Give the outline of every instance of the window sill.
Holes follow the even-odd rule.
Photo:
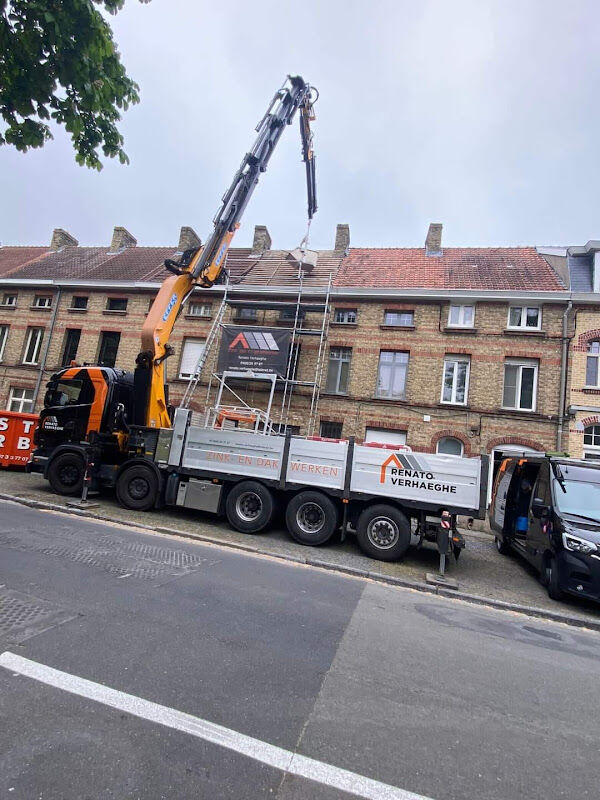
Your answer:
[[[87,313],[88,309],[89,308],[69,308],[66,310],[70,313],[77,313],[81,314],[83,313]]]
[[[354,328],[358,327],[358,323],[354,322],[355,323],[351,323],[337,322],[333,321],[329,323],[330,327],[352,328]]]
[[[19,307],[17,305],[5,304],[0,304],[0,310],[15,310]]]
[[[479,330],[473,327],[463,326],[447,326],[442,329],[444,333],[448,333],[455,334],[453,333],[464,334],[477,334]]]
[[[467,404],[444,402],[442,401],[438,403],[438,408],[457,408],[463,410],[469,411],[471,407]]]
[[[530,330],[514,328],[504,328],[504,335],[512,335],[528,337],[535,337],[544,338],[547,336],[546,331],[539,329],[532,329]]]
[[[580,390],[582,393],[589,394],[600,394],[600,387],[585,387]]]
[[[374,395],[370,400],[377,401],[387,402],[400,403],[408,403],[407,397],[385,397]]]
[[[256,319],[247,319],[238,317],[234,317],[233,322],[237,324],[242,324],[246,325],[251,324],[251,325],[258,324],[258,320]]]
[[[527,409],[513,408],[501,407],[497,410],[500,412],[509,413],[517,413],[521,414],[522,413],[530,415],[536,415],[542,416],[534,409]]]
[[[39,368],[39,362],[34,363],[22,362],[17,366],[33,368]]]
[[[324,391],[326,392],[321,392],[321,397],[336,398],[348,398],[349,394],[348,393],[330,392]]]
[[[101,312],[106,315],[111,315],[124,316],[127,314],[127,310],[115,310],[105,309]]]
[[[49,312],[53,310],[51,306],[49,307],[30,305],[30,310]]]
[[[186,314],[185,313],[184,318],[188,320],[201,320],[205,321],[213,319],[211,318],[213,317],[209,315],[207,316],[190,314]],[[150,312],[146,312],[146,317],[147,315]]]
[[[382,324],[379,326],[381,330],[398,331],[415,331],[415,325],[410,326],[406,325],[388,325]]]

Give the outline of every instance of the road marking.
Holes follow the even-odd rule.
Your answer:
[[[266,764],[282,771],[333,787],[359,797],[371,800],[427,800],[431,799],[298,754],[191,715],[120,691],[50,667],[9,652],[0,654],[0,666],[17,674],[31,678],[45,684],[100,703],[149,721],[184,732]]]

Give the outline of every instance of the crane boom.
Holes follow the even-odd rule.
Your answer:
[[[315,164],[310,123],[314,118],[313,106],[315,90],[299,76],[288,76],[282,87],[277,91],[257,127],[257,136],[252,148],[245,156],[231,183],[213,220],[213,230],[204,246],[186,251],[178,262],[171,259],[165,261],[166,268],[173,274],[164,281],[149,312],[142,330],[142,349],[136,360],[134,420],[136,424],[151,427],[170,427],[171,423],[166,402],[164,361],[174,351],[168,342],[181,307],[196,286],[208,288],[218,282],[224,270],[226,255],[246,207],[286,126],[292,123],[295,114],[299,109],[303,159],[306,169],[309,221],[317,209],[316,200]]]

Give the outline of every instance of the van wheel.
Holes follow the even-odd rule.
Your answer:
[[[286,508],[286,526],[293,539],[304,545],[314,546],[323,544],[331,538],[339,524],[336,506],[330,498],[318,491],[303,491],[293,497]]]
[[[242,481],[234,486],[228,493],[225,506],[227,519],[233,528],[244,533],[255,533],[261,531],[271,522],[274,512],[274,505],[273,496],[270,490],[262,484],[256,481]]]
[[[73,452],[65,452],[60,454],[53,459],[48,470],[48,480],[53,491],[58,494],[65,496],[76,496],[82,493],[85,469],[84,461],[81,455]]]
[[[510,549],[507,543],[503,539],[502,541],[497,535],[495,538],[495,543],[498,553],[505,555],[509,554]]]
[[[545,582],[549,597],[558,602],[564,598],[564,594],[560,586],[559,581],[558,565],[556,559],[552,556],[547,559],[545,569]]]
[[[360,514],[357,525],[357,539],[360,549],[367,555],[373,558],[384,561],[394,561],[405,554],[410,544],[410,525],[405,515],[395,507],[381,504],[368,507]]]
[[[133,510],[144,511],[150,510],[156,503],[159,485],[158,478],[155,472],[150,466],[143,464],[135,464],[123,470],[116,481],[116,493],[118,501],[123,507]]]

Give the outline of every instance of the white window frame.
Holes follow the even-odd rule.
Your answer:
[[[592,340],[587,343],[585,388],[600,388],[600,340]],[[591,360],[595,360],[596,379],[596,383],[588,383],[587,379],[588,373],[588,366]]]
[[[17,299],[18,295],[10,293],[3,293],[2,306],[7,307],[16,307],[17,303]]]
[[[44,295],[36,295],[34,298],[33,307],[43,309],[50,309],[52,306],[52,296]]]
[[[3,360],[10,326],[8,325],[0,325],[0,362],[4,361]]]
[[[335,310],[334,319],[335,324],[356,324],[357,320],[357,308],[348,309],[340,308]],[[348,318],[351,314],[354,318],[349,320]]]
[[[445,355],[440,400],[441,403],[451,405],[458,405],[465,406],[468,402],[468,397],[471,359],[469,355]],[[458,386],[457,380],[459,363],[464,363],[467,365],[465,377],[464,396],[464,400],[459,402],[456,398]],[[444,392],[445,388],[446,374],[448,367],[451,367],[452,373],[452,377],[451,400],[444,399]]]
[[[502,403],[501,408],[508,410],[516,411],[535,412],[537,408],[537,391],[539,372],[539,361],[532,359],[506,359],[504,363],[504,370],[502,394]],[[513,366],[519,368],[515,392],[515,396],[516,406],[504,406],[504,395],[506,379],[506,367]],[[534,372],[532,403],[532,408],[525,408],[520,405],[522,385],[522,376],[524,368],[533,368]]]
[[[183,341],[178,376],[181,379],[187,380],[194,376],[197,365],[204,351],[206,344],[206,338],[186,337]],[[191,362],[189,353],[186,354],[187,347],[195,345],[202,345],[202,349],[198,350],[193,363],[193,371],[189,372],[183,370],[187,366],[193,362]]]
[[[436,454],[441,455],[457,457],[464,457],[464,444],[461,440],[454,436],[444,436],[439,439],[436,445]],[[445,441],[450,439],[459,443],[460,445],[460,453],[458,454],[441,453],[439,449],[441,443]]]
[[[381,350],[379,356],[376,389],[376,398],[395,400],[406,400],[406,389],[408,377],[408,372],[410,361],[410,353],[407,351]],[[380,389],[380,377],[382,365],[382,357],[386,353],[390,353],[395,357],[389,361],[391,367],[390,394],[385,394]],[[394,375],[395,369],[404,370],[404,386],[401,394],[393,395]],[[399,361],[396,364],[396,355],[406,355],[406,361]]]
[[[349,390],[351,362],[352,358],[352,348],[343,346],[334,346],[330,348],[328,360],[328,370],[325,391],[330,394],[347,395]],[[348,368],[346,386],[344,390],[340,390],[340,381],[342,373],[342,364],[347,362]],[[330,374],[333,374],[332,370],[335,371],[334,388],[330,388]]]
[[[452,304],[449,306],[447,327],[464,328],[473,328],[475,319],[475,304]],[[452,321],[453,311],[454,309],[458,309],[458,321]],[[466,309],[470,309],[470,322],[465,322]]]
[[[190,301],[187,312],[189,316],[197,317],[202,318],[206,318],[211,316],[212,304],[198,301]]]
[[[407,429],[389,429],[379,428],[372,426],[366,426],[365,431],[364,443],[372,442],[380,444],[390,444],[402,446],[407,444]]]
[[[43,327],[28,327],[26,342],[23,354],[23,364],[32,365],[37,365],[39,362],[39,358],[45,330]],[[31,359],[27,358],[32,342],[33,344],[33,349],[31,355]],[[36,340],[34,344],[33,342],[34,336]]]
[[[531,305],[509,305],[507,323],[507,329],[514,330],[522,330],[537,331],[541,330],[542,320],[542,309],[540,305],[533,304]],[[527,314],[528,310],[536,310],[538,314],[536,326],[527,325]],[[511,314],[513,310],[520,310],[520,320],[519,324],[511,324]]]
[[[9,394],[8,409],[10,411],[14,411],[18,413],[32,413],[33,409],[33,389],[21,387],[12,387],[11,385]],[[29,393],[31,396],[28,398],[24,396]],[[27,409],[24,408],[25,404],[29,406]],[[17,396],[18,393],[22,393],[20,397]]]
[[[414,327],[414,310],[402,311],[388,310],[384,310],[384,319],[383,323],[385,326],[394,327],[407,328]],[[395,315],[398,319],[397,323],[388,321],[388,315]],[[402,322],[401,320],[403,316],[409,316],[411,321],[409,322]]]

